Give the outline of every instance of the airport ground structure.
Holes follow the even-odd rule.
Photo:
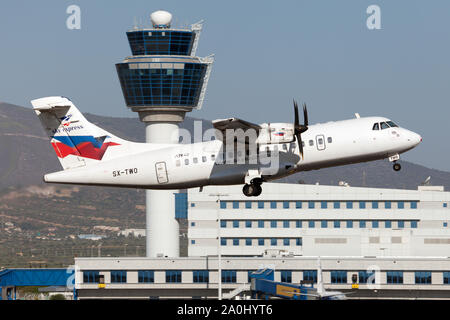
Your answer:
[[[188,219],[188,257],[172,258],[167,257],[147,258],[76,258],[75,288],[79,299],[102,298],[183,298],[188,299],[197,298],[218,299],[219,284],[223,291],[223,298],[250,297],[250,273],[261,268],[275,269],[275,281],[287,283],[313,283],[317,281],[317,256],[321,257],[324,285],[327,290],[351,291],[350,299],[380,298],[387,299],[450,299],[450,232],[448,225],[450,194],[441,187],[421,186],[416,190],[403,190],[291,184],[265,183],[263,194],[256,198],[243,197],[240,186],[206,187],[201,191],[194,189],[175,196],[176,217]]]

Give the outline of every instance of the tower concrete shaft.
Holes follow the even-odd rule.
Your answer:
[[[168,257],[179,257],[179,224],[175,217],[175,207],[174,194],[179,190],[146,190],[146,257],[157,257],[161,256]],[[178,124],[175,122],[147,122],[146,131],[146,143],[170,144],[178,142]]]

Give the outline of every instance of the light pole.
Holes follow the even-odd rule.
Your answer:
[[[228,196],[228,194],[216,193],[214,194],[209,194],[209,196],[212,196],[217,197],[216,203],[217,203],[217,212],[218,234],[218,246],[217,250],[218,258],[218,300],[222,300],[222,278],[221,257],[221,228],[220,207],[220,203],[221,199],[220,198],[224,196]]]

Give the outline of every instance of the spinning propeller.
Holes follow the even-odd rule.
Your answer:
[[[298,106],[297,102],[293,99],[295,116],[294,127],[294,136],[295,136],[299,146],[299,150],[300,156],[303,160],[304,156],[303,151],[303,145],[301,137],[301,133],[303,133],[308,130],[308,117],[306,105],[304,102],[303,107],[304,124],[300,124],[299,121]]]

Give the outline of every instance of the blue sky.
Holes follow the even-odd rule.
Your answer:
[[[215,60],[203,109],[190,113],[193,117],[212,119],[234,116],[255,122],[293,121],[292,98],[307,102],[311,123],[350,118],[357,112],[364,116],[387,116],[403,126],[421,134],[424,140],[420,146],[404,155],[403,159],[434,168],[450,171],[450,155],[448,125],[450,114],[449,102],[450,94],[450,2],[445,0],[424,1],[412,0],[380,1],[351,0],[341,1],[326,0],[296,1],[211,1],[202,0],[180,1],[124,1],[88,0],[80,1],[42,0],[38,1],[2,0],[0,6],[0,100],[28,107],[31,99],[51,95],[63,95],[71,98],[82,111],[102,115],[128,117],[138,117],[126,108],[114,65],[130,54],[125,32],[132,27],[134,20],[149,23],[149,14],[159,8],[173,13],[175,25],[188,25],[202,19],[205,23],[197,53],[200,57],[215,53]],[[81,30],[66,29],[67,6],[77,4],[81,9]],[[381,30],[369,30],[366,25],[367,6],[377,4],[381,10]]]

